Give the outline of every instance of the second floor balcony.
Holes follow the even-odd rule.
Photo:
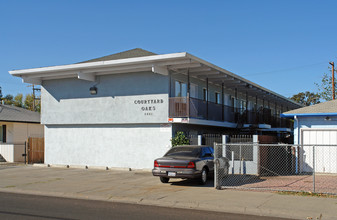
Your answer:
[[[180,117],[195,118],[199,119],[208,120],[228,122],[240,124],[266,124],[270,125],[275,128],[283,127],[284,128],[292,128],[292,122],[288,119],[281,118],[277,115],[273,115],[271,109],[267,108],[260,108],[256,110],[250,110],[239,108],[229,106],[208,101],[206,101],[194,98],[182,97],[170,97],[169,100],[169,117]]]

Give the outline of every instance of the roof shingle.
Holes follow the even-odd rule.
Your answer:
[[[308,106],[293,110],[282,113],[285,115],[290,114],[304,114],[323,113],[337,113],[337,100],[333,100],[329,101],[317,104],[310,106]]]
[[[158,55],[154,53],[140,48],[137,48],[133,49],[125,51],[118,53],[105,56],[89,60],[81,62],[79,63],[84,63],[100,61],[114,60],[121,59],[131,58],[147,56],[156,55]]]
[[[35,123],[40,123],[40,113],[31,111],[26,109],[9,105],[6,105],[0,104],[0,121],[20,122]]]

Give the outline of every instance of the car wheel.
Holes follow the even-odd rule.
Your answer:
[[[198,182],[202,185],[206,184],[208,177],[208,173],[206,168],[203,168],[201,173],[200,182]]]
[[[169,182],[169,178],[164,177],[160,177],[160,181],[163,183],[168,183]]]

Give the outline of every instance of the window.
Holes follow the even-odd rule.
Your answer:
[[[175,97],[186,97],[187,95],[187,84],[182,82],[176,81],[175,84]]]
[[[210,147],[203,147],[201,153],[201,157],[204,157],[208,155],[206,154],[210,155],[209,154],[213,155],[209,148]]]
[[[239,103],[240,107],[240,110],[242,114],[247,108],[246,109],[247,105],[246,107],[246,101],[242,100],[241,99]]]
[[[216,104],[220,104],[220,93],[216,92],[215,93],[215,102]]]
[[[198,157],[200,153],[200,148],[186,147],[173,147],[164,155],[167,156],[176,156],[193,157]]]
[[[208,93],[206,88],[203,88],[203,99],[204,101],[208,101]]]
[[[191,83],[190,86],[190,97],[193,98],[198,98],[198,86],[195,84]]]
[[[0,125],[0,142],[5,143],[6,143],[6,125]]]

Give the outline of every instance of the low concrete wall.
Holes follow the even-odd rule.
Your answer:
[[[23,144],[0,144],[0,153],[4,158],[7,162],[24,162],[24,157],[21,155],[23,154],[25,149],[25,145]]]
[[[154,159],[162,156],[171,146],[170,140],[172,136],[172,128],[170,124],[149,124],[145,125],[75,125],[63,126],[54,125],[45,127],[45,164],[58,165],[96,166],[125,168],[148,169],[153,168]]]

